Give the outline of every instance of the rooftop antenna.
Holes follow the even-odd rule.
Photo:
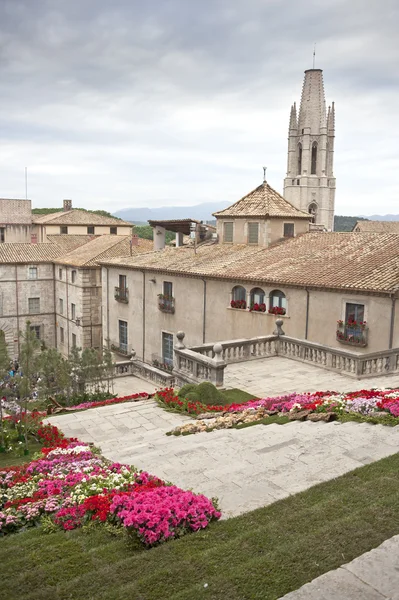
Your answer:
[[[316,48],[316,43],[314,43],[313,58],[313,69],[315,69],[315,64]]]
[[[27,167],[25,167],[25,198],[27,201],[28,197],[28,190],[27,173]]]
[[[263,169],[263,183],[266,183],[266,175],[267,167],[264,166]]]

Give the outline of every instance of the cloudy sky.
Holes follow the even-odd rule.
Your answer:
[[[28,167],[28,194],[35,206],[57,206],[65,198],[72,198],[75,206],[113,210],[131,206],[189,205],[216,200],[234,201],[262,182],[262,165],[268,165],[268,182],[282,193],[286,164],[288,119],[291,102],[299,101],[304,70],[312,65],[313,42],[317,42],[316,66],[323,69],[327,102],[336,101],[336,146],[335,173],[337,180],[336,214],[399,213],[399,3],[395,0],[215,0],[46,0],[0,0],[0,197],[25,197],[24,168]]]

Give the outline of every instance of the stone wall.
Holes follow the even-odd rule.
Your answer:
[[[128,322],[128,350],[135,350],[139,359],[150,362],[153,354],[162,354],[162,332],[175,334],[180,329],[186,333],[185,344],[189,346],[210,342],[271,335],[275,328],[275,314],[259,313],[229,307],[233,285],[243,285],[248,294],[253,287],[262,287],[267,298],[270,292],[277,288],[285,294],[287,303],[287,313],[282,318],[284,323],[283,328],[287,335],[300,339],[306,339],[306,311],[309,304],[307,340],[337,348],[349,349],[336,340],[337,320],[345,318],[345,303],[365,304],[365,318],[369,325],[368,346],[364,348],[356,347],[355,352],[374,352],[387,349],[389,345],[392,301],[390,297],[367,294],[357,294],[344,292],[309,290],[294,287],[248,283],[238,280],[234,282],[215,280],[173,276],[165,274],[135,271],[127,269],[110,268],[108,272],[109,287],[107,292],[107,269],[103,269],[103,337],[118,345],[118,320]],[[161,312],[158,307],[158,294],[162,293],[163,280],[172,282],[175,301],[175,314]],[[130,301],[126,304],[114,300],[114,289],[118,284],[119,274],[126,275]],[[393,347],[399,347],[399,316],[395,321]]]

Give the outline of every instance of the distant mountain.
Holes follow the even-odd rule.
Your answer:
[[[159,207],[151,209],[146,207],[121,209],[113,214],[118,217],[124,220],[136,223],[144,223],[151,219],[178,219],[191,218],[202,221],[209,221],[215,219],[211,214],[224,209],[232,203],[224,201],[214,202],[205,203],[189,206],[171,206]]]
[[[377,221],[399,221],[399,215],[397,214],[388,214],[384,215],[377,215],[366,216],[364,217],[368,220]]]

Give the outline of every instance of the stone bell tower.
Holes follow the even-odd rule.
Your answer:
[[[332,231],[334,224],[334,209],[336,181],[333,174],[334,141],[335,133],[335,110],[334,103],[326,109],[322,69],[310,69],[305,71],[305,75],[299,112],[298,116],[295,102],[291,108],[288,143],[288,152],[287,175],[284,181],[284,197],[297,208],[312,215],[314,224],[323,226],[327,231]]]

